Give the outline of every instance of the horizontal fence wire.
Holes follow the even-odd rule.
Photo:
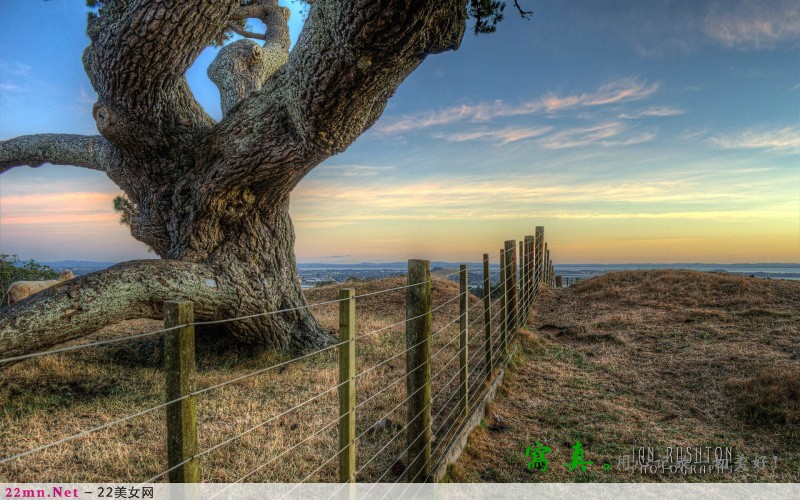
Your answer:
[[[447,405],[458,393],[457,389],[451,393],[449,398],[443,403],[442,407],[432,419],[434,422],[444,410],[447,409]],[[444,388],[448,387],[459,373],[457,372],[442,388],[437,395],[441,393],[444,389]],[[450,416],[454,410],[451,410],[451,413],[447,415],[446,421]],[[470,374],[470,375],[480,366],[479,364]],[[496,345],[500,338],[499,336],[498,339],[494,344],[493,347]],[[454,409],[458,407],[455,405]],[[432,400],[434,399],[432,396]]]
[[[147,482],[152,482],[157,479],[194,459],[198,459],[203,456],[252,432],[312,402],[327,394],[350,382],[346,380],[298,404],[251,427],[200,452],[186,459],[182,462],[173,466],[166,470],[150,478]]]
[[[118,338],[86,343],[73,346],[68,346],[51,350],[0,359],[0,364],[27,359],[35,357],[64,352],[90,347],[114,343],[130,340],[171,331],[189,326],[189,324],[183,324],[163,329],[127,336],[122,338]]]
[[[459,391],[454,391],[448,399],[444,403],[442,408],[432,420],[435,420],[447,406],[446,406]],[[484,352],[477,348],[468,361],[468,363],[474,359],[480,354],[485,354]],[[498,336],[491,345],[493,353],[495,348],[502,339],[502,336]],[[448,387],[455,379],[455,377],[460,374],[458,372],[452,376],[448,382],[444,385],[442,389]],[[491,337],[502,328],[502,325],[497,325],[491,332]],[[482,365],[478,365],[470,371],[469,375],[471,375]],[[502,312],[500,309],[491,319],[493,320],[496,316]],[[459,351],[460,354],[461,349]]]
[[[458,431],[451,436],[451,438],[444,447],[443,451],[439,456],[433,467],[435,469],[444,457],[447,450],[455,439],[458,434]],[[516,347],[506,354],[502,364],[504,368],[516,350]],[[453,422],[445,435],[446,437],[450,433],[456,422],[459,422],[459,419],[454,419]],[[469,414],[461,421],[460,425],[462,425],[469,419]],[[434,452],[432,450],[431,457],[433,458],[435,451],[438,451],[441,445],[438,445]],[[487,374],[483,379],[482,383],[488,379],[489,375]],[[500,377],[497,377],[493,383],[497,383]],[[488,387],[484,394],[488,394]],[[474,405],[470,412],[474,411]],[[482,401],[485,398],[481,398]]]
[[[110,427],[117,424],[139,417],[190,397],[202,394],[279,368],[336,348],[348,342],[343,341],[286,361],[260,369],[220,383],[201,389],[130,415],[126,416],[80,432],[59,440],[54,441],[8,457],[0,459],[0,464],[15,460],[36,452],[42,451],[56,445],[62,444],[84,436]],[[136,337],[182,328],[190,324],[184,324],[160,331],[137,335]],[[356,339],[366,337],[386,328],[376,330],[360,335]],[[431,311],[437,310],[460,296],[455,296]],[[396,326],[425,315],[425,314],[404,320],[392,326]],[[315,304],[320,305],[343,301],[349,298]],[[105,343],[115,342],[126,339],[114,339]],[[452,321],[445,328],[456,322]],[[82,344],[87,347],[90,344]],[[398,354],[402,355],[405,351]]]
[[[393,408],[387,412],[384,416],[377,420],[379,421],[384,418],[386,418],[407,402],[411,397],[415,395],[421,390],[425,387],[423,386],[418,388],[416,388],[418,389],[409,395],[402,401]],[[341,454],[341,452],[345,450],[343,449],[342,449],[324,462],[317,469],[313,471],[303,479],[299,483],[304,483],[315,474],[321,470],[326,465],[332,460]],[[427,409],[428,405],[425,405],[421,411],[416,415],[399,431],[395,434],[395,438],[392,439],[394,440],[401,433],[406,429],[408,428],[408,427],[414,419],[415,418],[420,415]],[[354,443],[356,442],[368,433],[371,428],[371,427],[364,431],[356,437],[353,441]],[[412,370],[408,373],[412,373],[430,361],[430,360],[425,360]],[[448,365],[463,349],[462,347],[456,354],[457,355],[452,357],[450,361],[447,362]],[[286,496],[297,488],[297,486],[296,485],[293,489],[288,492],[282,497],[280,498],[285,498]],[[370,463],[368,461],[362,468],[356,471],[356,474],[362,470]],[[421,435],[418,435],[411,443],[409,446],[413,445]],[[436,354],[437,354],[443,350],[445,348],[441,348]],[[373,458],[379,454],[380,452],[373,455]],[[379,481],[384,477],[382,476],[377,480]],[[464,315],[459,315],[459,319],[462,316]],[[446,327],[445,327],[440,330],[441,332],[444,328],[448,328]],[[408,450],[408,448],[405,449],[404,452]],[[440,373],[444,368],[438,372]],[[449,324],[456,322],[454,321]],[[412,348],[417,346],[415,345],[416,346],[412,346]],[[432,355],[431,359],[434,357]],[[453,338],[457,338],[459,337],[455,337]],[[432,402],[433,398],[431,398]],[[386,472],[384,472],[385,476]]]
[[[410,448],[421,436],[422,435],[418,435],[398,456],[398,459],[404,455]],[[444,390],[449,384],[450,383],[448,383],[439,390],[436,394],[431,396],[431,402],[436,398],[440,396]],[[376,483],[383,479],[389,471],[391,469],[388,469],[375,481]],[[445,369],[443,368],[433,376],[432,377],[433,380],[440,373]],[[451,400],[453,396],[451,394],[451,397],[447,400],[445,404]],[[463,348],[456,353],[456,357],[460,353]],[[403,477],[401,473],[398,478],[398,480]],[[416,460],[416,456],[415,459],[410,461],[408,462],[411,463],[415,460]],[[437,418],[440,413],[441,413],[441,409],[440,412],[437,414]],[[377,453],[379,453],[384,450],[382,449]],[[372,456],[374,460],[374,457],[378,454]],[[457,393],[457,391],[456,390],[453,394]],[[431,420],[435,420],[436,417],[435,417]],[[454,406],[455,409],[458,406]],[[451,409],[451,413],[452,415],[452,411]],[[406,428],[408,425],[407,423]],[[458,373],[455,374],[458,375]]]
[[[102,345],[126,341],[167,332],[189,326],[213,325],[260,317],[306,309],[342,302],[351,298],[341,298],[294,307],[235,317],[216,320],[196,321],[163,329],[117,338],[82,344],[11,357],[0,359],[0,364],[27,359],[35,357]],[[425,281],[373,292],[357,295],[353,298],[365,297],[408,288],[428,283],[433,280]],[[459,273],[455,272],[441,277],[442,279]]]
[[[367,461],[357,472],[357,473],[363,471],[365,467],[386,448],[403,430],[405,430],[413,419],[411,419],[399,432],[395,434],[394,438],[382,448]],[[387,414],[390,414],[398,408],[410,398],[410,396],[407,398],[392,410]],[[438,397],[441,393],[441,391],[445,389],[443,387],[439,392],[431,397],[431,402],[433,401],[434,397]],[[385,476],[389,469],[386,470],[382,476],[378,478],[379,479],[375,481],[378,482]],[[456,354],[447,364],[448,364],[459,354],[462,349],[459,349],[459,350]],[[445,369],[443,368],[432,377],[432,379],[436,377],[440,373]],[[417,414],[414,418],[415,418],[421,414],[427,407],[427,405],[425,406],[421,412]],[[412,445],[419,437],[419,436],[411,443]],[[364,434],[363,432],[359,437],[359,438],[363,436]],[[422,388],[419,388],[414,394],[420,390]],[[403,452],[404,453],[409,449],[407,448]],[[423,362],[420,366],[424,365],[424,363]],[[441,348],[439,352],[441,352]],[[401,454],[400,456],[402,456],[402,452]],[[457,338],[459,337],[454,337]]]
[[[431,334],[429,338],[424,339],[409,347],[404,350],[369,368],[364,370],[355,376],[356,379],[401,356],[405,354],[410,350],[420,345],[430,339],[431,339],[443,331],[457,321],[462,315],[458,315],[460,316],[435,332]],[[425,314],[418,316],[418,317],[426,315]]]
[[[390,442],[386,443],[383,448],[373,455],[369,461],[365,464],[356,473],[360,472],[376,457],[395,439],[407,429],[410,424],[428,408],[426,404],[415,416],[408,421],[406,425],[397,432]],[[423,434],[418,434],[416,438],[409,443],[407,447],[401,452],[393,462],[394,463],[398,461]],[[378,479],[374,481],[375,484],[379,483],[391,469],[390,465]],[[365,494],[366,498],[369,492],[374,488],[374,484]]]
[[[188,459],[181,463],[174,466],[170,469],[161,473],[153,478],[151,479],[157,479],[170,471],[190,461],[195,458],[198,458],[234,440],[239,438],[252,431],[279,417],[284,415],[306,404],[323,395],[336,389],[348,381],[346,381],[318,395],[313,398],[302,403],[262,423],[236,435]],[[404,379],[406,375],[397,379],[383,389],[366,400],[356,405],[356,408],[362,406],[375,397],[390,388],[398,382]],[[409,350],[414,348],[421,344],[421,342],[408,348],[404,351],[381,363],[370,368],[359,374],[356,378],[373,369],[400,355],[404,354]],[[382,418],[386,418],[409,400],[419,389],[414,393],[408,397],[383,416]],[[458,320],[454,320],[434,333],[431,337],[439,333],[451,325]],[[435,354],[437,355],[441,352],[458,337],[454,335],[452,340],[450,341]],[[427,361],[420,364],[408,373],[412,373],[424,365]],[[354,441],[358,440],[366,434],[369,430],[362,432]],[[310,438],[306,438],[304,441],[308,440]],[[349,411],[344,414],[349,414]],[[452,361],[453,357],[448,363]]]
[[[432,421],[435,421],[447,407],[448,404],[459,391],[454,391],[446,401],[444,402],[442,407],[433,418]],[[469,372],[468,379],[480,368],[486,366],[478,364]],[[492,352],[502,339],[499,335],[494,341],[492,345]],[[480,354],[486,354],[479,350],[475,350],[477,351],[470,357],[469,362],[476,358]],[[455,378],[454,375],[445,385],[444,387],[449,386]],[[500,324],[493,330],[492,335],[500,329]],[[454,407],[445,419],[446,422],[456,407]],[[486,379],[490,374],[487,373],[485,378],[481,380],[480,384],[484,383]],[[473,381],[473,384],[469,386],[469,389],[473,389],[476,385]]]
[[[469,419],[469,413],[461,421],[459,418],[455,418],[446,432],[442,436],[442,442],[437,437],[438,444],[431,452],[431,460],[435,457],[438,451],[442,448],[444,441],[443,439],[450,434],[456,423],[461,422],[461,425]],[[441,454],[432,468],[435,472],[435,469],[441,461],[444,456],[444,453],[455,439],[458,433],[455,433],[444,447],[444,452]],[[504,367],[513,352],[507,354],[503,362]],[[422,468],[409,483],[412,484],[417,478],[422,470]],[[456,409],[458,409],[458,405],[455,405],[451,411],[447,418],[449,418]],[[486,381],[491,374],[487,373],[482,381],[482,383]],[[408,462],[413,463],[418,458],[420,454],[419,454]],[[402,478],[402,474],[395,482],[396,484]],[[399,495],[402,499],[405,490]],[[470,413],[474,411],[474,404]],[[486,390],[483,395],[488,394]],[[500,379],[498,376],[495,381]],[[482,401],[483,397],[479,399]]]
[[[398,459],[404,455],[410,448],[422,435],[420,434],[410,443],[408,447],[403,450],[398,456]],[[414,458],[409,460],[409,464],[415,462],[419,457],[424,450],[421,450]],[[376,483],[383,479],[390,469],[388,469],[377,479]],[[431,458],[435,457],[435,453],[440,449],[438,445],[431,453]],[[399,482],[399,481],[403,476],[402,472],[395,481],[395,483]],[[442,437],[446,437],[449,433],[453,426],[451,425],[447,433]],[[411,481],[412,482],[419,476],[420,470]],[[453,410],[450,411],[452,415],[452,411],[459,407],[456,405]],[[403,497],[401,492],[400,498]],[[440,391],[439,395],[442,392]],[[487,373],[487,377],[489,376]],[[458,421],[457,419],[454,421]],[[437,435],[438,437],[438,432]]]
[[[21,453],[0,459],[0,464],[6,463],[54,446],[65,443],[168,406],[189,397],[198,395],[240,381],[341,346],[350,341],[343,341],[298,357],[201,389],[172,400],[80,432],[59,440],[36,447]],[[226,319],[194,322],[120,338],[105,340],[1,359],[0,364],[9,362],[22,360],[44,355],[70,351],[90,347],[120,342],[168,332],[193,325],[211,325],[264,316],[342,302],[352,299],[348,297],[289,308]],[[334,391],[349,381],[345,381],[251,427],[202,451],[151,478],[146,482],[151,482],[193,460],[197,459],[250,433]],[[378,333],[403,324],[438,310],[470,291],[466,290],[425,313],[357,336],[354,340]],[[430,280],[382,290],[355,295],[353,298],[367,297],[404,289],[429,283],[433,280],[443,280],[460,273],[460,270],[446,275],[432,275]],[[235,482],[239,482],[293,450],[305,442],[333,426],[338,420],[338,418],[264,464],[242,476]],[[449,323],[432,334],[431,338],[448,328],[484,302],[479,300]],[[358,378],[400,356],[423,342],[419,343],[363,371],[353,378]],[[540,275],[535,269],[532,271],[534,291],[528,295],[530,303],[539,295]],[[356,408],[361,407],[405,378],[405,374],[357,405]],[[356,472],[358,474],[395,439],[409,426],[409,422]],[[430,358],[409,372],[415,371],[429,361],[436,358],[443,350],[454,342],[459,336],[455,335]],[[431,379],[438,377],[467,346],[463,346],[455,353]],[[408,401],[420,388],[397,405],[382,418],[387,417]],[[438,398],[454,379],[454,375],[431,399]],[[325,463],[303,480],[303,482],[320,470],[331,460],[339,455],[341,451],[328,459]],[[490,319],[491,323],[503,310],[502,305]],[[484,317],[478,316],[468,325],[468,329]],[[482,351],[478,348],[469,359],[468,364]],[[439,416],[453,396],[452,394],[433,420]],[[479,362],[470,372],[470,376],[482,366]],[[353,441],[359,440],[373,427],[371,426]],[[490,332],[491,337],[503,326],[499,325]],[[503,337],[499,335],[492,345],[493,349]],[[520,326],[521,318],[517,317],[515,329]],[[444,437],[449,433],[458,418],[454,420]],[[480,382],[482,385],[491,374],[487,374]],[[509,313],[513,312],[518,304],[514,303]],[[456,405],[449,413],[447,419],[456,410]],[[496,306],[502,298],[489,304]],[[388,470],[377,480],[379,481],[384,478]],[[473,381],[469,391],[477,385]],[[442,445],[442,441],[436,447],[437,452]],[[505,364],[510,354],[506,354]],[[515,331],[512,339],[517,336]],[[499,252],[493,256],[500,256]]]
[[[27,359],[35,357],[102,345],[121,342],[158,334],[190,326],[214,325],[258,317],[263,317],[275,314],[313,308],[349,300],[351,298],[341,298],[289,308],[282,309],[231,318],[225,318],[217,320],[196,321],[163,329],[122,337],[60,348],[23,355],[0,359],[0,364]],[[432,275],[432,280],[425,281],[357,295],[352,298],[361,298],[404,289],[428,283],[435,279],[442,279],[459,274],[460,270],[443,276]]]
[[[149,482],[158,478],[194,459],[200,457],[233,441],[238,439],[251,432],[319,398],[337,389],[350,381],[341,382],[341,383],[299,404],[252,427],[229,438],[193,456],[153,477]],[[399,354],[401,355],[418,346],[425,341],[422,341],[408,348]],[[409,396],[386,415],[393,413],[395,409],[406,402],[412,396]],[[455,320],[450,323],[435,333],[439,333],[458,320]],[[231,382],[226,382],[212,387],[218,387]],[[336,346],[344,344],[350,341],[345,341],[335,345]],[[411,371],[415,371],[425,363],[423,363]],[[189,394],[180,399],[182,399],[191,395]],[[419,391],[419,389],[412,394],[412,395]],[[210,391],[210,388],[205,389]]]
[[[405,430],[406,430],[411,423],[428,408],[426,404],[413,418],[408,421],[404,427],[403,427],[377,452],[365,463],[358,469],[356,471],[356,476],[361,472],[378,456]],[[404,403],[425,386],[421,386],[404,400],[403,403]]]
[[[358,335],[353,339],[356,340],[385,331],[406,323],[412,320],[420,318],[426,316],[427,314],[435,312],[443,307],[448,304],[459,298],[460,294],[459,294],[427,312],[416,316],[399,321],[390,325],[373,330],[369,332]]]

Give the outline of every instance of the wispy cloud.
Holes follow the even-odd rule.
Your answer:
[[[486,130],[486,129],[470,132],[446,134],[440,134],[436,136],[451,142],[462,142],[474,140],[488,140],[497,142],[498,146],[521,140],[538,137],[551,131],[553,127],[539,127],[537,128],[507,128],[495,130]]]
[[[605,147],[621,147],[634,145],[652,141],[656,136],[655,132],[649,131],[642,132],[623,139],[612,141],[601,141],[600,144]]]
[[[783,151],[800,151],[800,127],[794,126],[774,130],[754,129],[749,129],[735,134],[723,135],[717,135],[709,139],[710,143],[715,146],[727,149],[763,149]]]
[[[636,112],[630,113],[624,113],[619,115],[619,118],[624,119],[636,119],[646,117],[666,117],[682,115],[686,113],[685,110],[677,108],[664,106],[652,106]]]
[[[541,141],[542,146],[551,149],[559,149],[563,148],[584,146],[617,136],[626,129],[620,122],[608,122],[593,126],[567,129],[551,135]]]
[[[0,60],[0,73],[8,75],[19,76],[29,76],[32,66],[26,64],[10,61],[4,60]]]
[[[624,135],[627,131],[627,127],[619,122],[606,122],[593,126],[567,129],[550,135],[542,139],[539,143],[544,147],[550,149],[556,149],[582,147],[592,145],[598,145],[607,147],[618,146],[626,146],[638,144],[649,141],[655,138],[655,133],[651,131],[640,132],[634,135]]]
[[[0,83],[0,92],[26,92],[30,90],[18,85],[4,82],[5,83]]]
[[[585,93],[575,98],[571,96],[560,100],[555,94],[551,94],[544,99],[548,111],[579,105],[586,106],[596,106],[617,103],[623,101],[644,99],[657,91],[659,87],[659,83],[655,83],[648,85],[643,81],[632,77],[611,82],[601,86],[595,93]]]
[[[789,0],[765,2],[749,0],[735,4],[726,2],[718,5],[711,9],[705,20],[704,31],[709,38],[728,47],[760,49],[767,49],[775,47],[778,43],[800,39],[800,4],[795,0]]]
[[[625,219],[673,219],[725,221],[746,219],[756,217],[765,217],[785,216],[785,212],[776,209],[754,210],[732,210],[695,210],[660,212],[627,212],[623,213],[603,212],[573,212],[555,213],[550,216],[559,219],[610,219],[614,220]]]
[[[710,130],[706,127],[698,128],[694,127],[690,127],[683,130],[679,135],[680,139],[685,140],[695,140],[708,134]]]
[[[691,219],[726,220],[766,216],[773,217],[793,217],[797,209],[797,202],[791,193],[781,193],[775,187],[784,183],[781,179],[750,183],[743,189],[741,177],[729,183],[718,183],[715,190],[709,192],[707,178],[642,179],[638,181],[616,181],[576,182],[567,180],[550,183],[540,177],[531,175],[487,181],[425,181],[364,186],[319,184],[300,186],[294,198],[293,218],[300,227],[336,227],[341,224],[358,224],[364,221],[502,220],[529,219],[532,212],[539,217],[624,219]],[[729,175],[763,178],[762,172],[738,173],[734,170]],[[766,202],[765,193],[774,193],[774,197]]]
[[[293,220],[294,226],[299,229],[326,229],[337,228],[350,225],[354,223],[353,221],[341,220],[318,220],[314,218],[295,217]]]
[[[600,106],[635,100],[643,99],[655,93],[659,87],[658,83],[649,84],[637,78],[630,77],[613,81],[603,85],[593,92],[563,96],[553,93],[549,93],[537,99],[520,103],[516,105],[511,105],[501,100],[457,106],[434,111],[419,113],[377,124],[375,129],[379,134],[386,135],[398,134],[414,130],[466,121],[483,122],[499,117],[525,115],[537,113],[551,113],[567,109]]]
[[[368,177],[386,173],[394,170],[394,166],[363,165],[361,164],[346,164],[328,165],[326,164],[319,167],[322,175],[338,176],[343,177]]]
[[[583,14],[582,21],[592,26],[605,25],[609,27],[608,35],[623,40],[637,53],[644,57],[673,57],[677,54],[693,54],[710,44],[736,49],[771,49],[785,43],[792,43],[800,39],[800,4],[795,0],[714,0],[703,2],[689,0],[677,1],[656,0],[645,2],[626,2],[623,9],[604,9],[610,12],[599,12],[600,6]]]
[[[29,87],[23,82],[30,79],[30,71],[32,67],[28,65],[11,61],[4,60],[0,60],[0,94],[16,93],[21,92],[30,92]]]

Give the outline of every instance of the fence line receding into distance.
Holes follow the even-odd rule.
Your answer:
[[[165,476],[171,482],[199,482],[201,457],[257,430],[298,409],[336,391],[339,397],[338,418],[235,480],[243,481],[321,433],[338,425],[338,451],[299,482],[306,482],[333,460],[338,460],[338,481],[351,484],[393,442],[404,437],[405,447],[392,463],[405,459],[405,468],[394,481],[425,482],[440,480],[448,461],[455,460],[460,452],[457,441],[472,429],[471,421],[478,412],[482,415],[486,400],[492,396],[512,353],[515,337],[527,319],[542,286],[551,287],[574,284],[577,280],[556,276],[542,226],[537,226],[533,236],[526,236],[518,243],[509,239],[495,256],[500,258],[500,283],[493,289],[490,274],[490,254],[483,254],[482,281],[477,289],[484,297],[470,307],[468,279],[470,267],[462,264],[458,271],[442,276],[432,275],[428,260],[408,260],[407,285],[357,295],[354,288],[343,288],[336,299],[294,308],[210,321],[194,321],[191,301],[167,301],[164,306],[164,329],[1,359],[0,365],[46,355],[163,334],[166,402],[74,434],[0,459],[0,464],[8,463],[163,408],[166,412],[167,468],[144,482],[153,482]],[[195,326],[227,322],[338,303],[339,315],[339,341],[329,346],[201,389],[197,388],[195,369]],[[203,450],[198,449],[197,397],[210,391],[268,372],[333,349],[338,349],[338,384],[270,417]],[[376,424],[357,435],[356,418],[359,408],[402,381],[406,380],[406,397],[376,423],[406,405],[406,422],[383,447],[357,467],[358,443]],[[357,299],[399,290],[406,292],[406,320],[356,335]],[[356,350],[359,340],[404,324],[406,329],[406,349],[358,372]],[[405,376],[390,382],[361,402],[357,402],[357,381],[366,374],[402,356],[405,360]],[[445,280],[456,275],[459,282],[459,294],[434,308],[431,299],[432,281]],[[457,299],[459,303],[459,315],[443,327],[432,331],[432,313]],[[459,332],[432,355],[432,339],[457,322]],[[440,358],[447,347],[455,343],[459,350],[432,376],[432,361]],[[451,378],[435,393],[431,385],[454,361],[458,364]],[[479,349],[470,353],[470,339],[479,339]],[[391,470],[387,468],[374,482],[381,482]],[[438,412],[432,416],[433,401],[442,405]],[[492,301],[492,293],[499,294],[498,301]],[[499,316],[499,325],[491,326]]]

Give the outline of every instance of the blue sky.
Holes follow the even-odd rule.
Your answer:
[[[797,1],[613,2],[536,0],[525,3],[536,12],[531,21],[522,21],[510,10],[494,35],[466,33],[460,50],[430,57],[402,84],[378,122],[344,153],[329,159],[305,178],[293,194],[291,209],[297,233],[296,253],[300,261],[385,261],[419,257],[450,260],[474,260],[509,239],[532,233],[534,225],[544,225],[557,262],[800,262],[800,5]],[[86,9],[80,1],[1,0],[0,5],[0,139],[33,132],[97,133],[90,113],[95,96],[79,60],[88,40],[84,34]],[[113,261],[153,256],[119,224],[109,201],[120,191],[100,173],[69,167],[44,166],[38,169],[18,168],[0,176],[0,251],[43,260],[70,258]],[[191,87],[212,116],[220,117],[218,92],[204,74],[216,50],[209,47],[187,74]],[[294,14],[291,29],[295,39],[301,28],[301,16]]]

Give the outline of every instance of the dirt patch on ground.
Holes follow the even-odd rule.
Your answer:
[[[449,480],[464,482],[506,482],[751,481],[798,482],[800,474],[800,282],[748,278],[722,274],[672,270],[614,272],[568,288],[544,291],[527,330],[518,335],[519,347],[496,398],[480,427],[476,428],[461,459],[450,468]],[[673,462],[677,457],[677,447],[692,448],[694,466],[697,448],[709,449],[712,464],[716,447],[730,447],[734,463],[741,455],[747,462],[733,474],[701,473],[698,463],[694,473],[635,473],[624,469],[624,456],[635,456],[640,448],[653,448],[655,460],[673,447]],[[532,470],[527,466],[537,442],[551,448],[547,470]],[[570,472],[566,464],[571,464],[576,441],[580,442],[590,466]]]

